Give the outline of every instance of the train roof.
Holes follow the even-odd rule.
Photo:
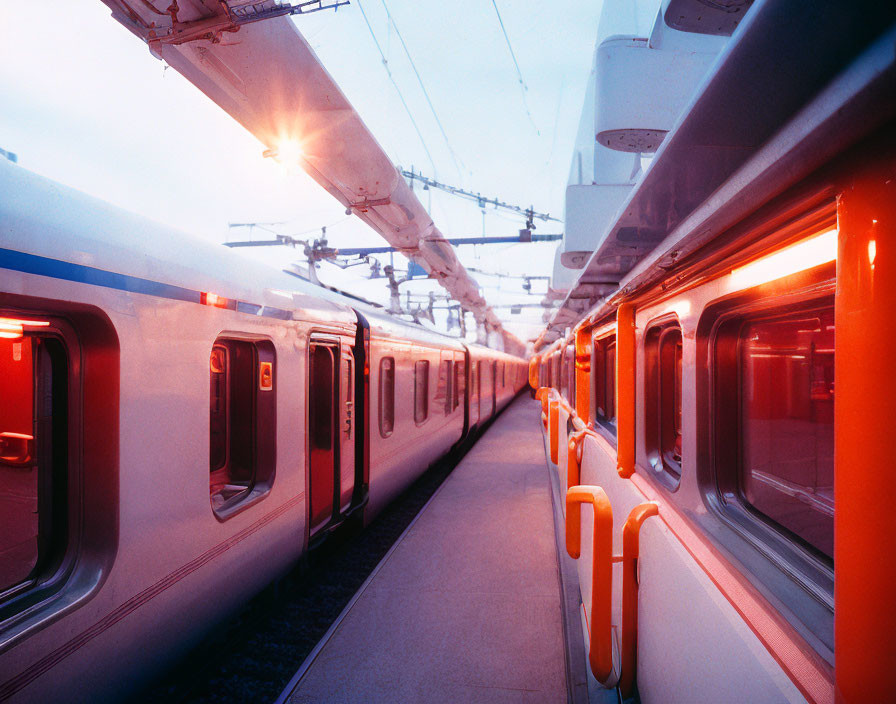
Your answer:
[[[355,309],[364,316],[377,335],[463,349],[465,343],[458,339],[391,316],[384,309],[239,255],[227,248],[128,211],[36,174],[6,160],[0,161],[0,248],[54,262],[69,262],[78,266],[200,292],[212,292],[225,298],[249,304],[248,310],[256,314],[266,309],[280,311],[277,317],[355,323]]]
[[[52,261],[61,261],[159,284],[214,294],[249,304],[248,310],[260,311],[265,307],[283,312],[282,317],[350,322],[355,319],[351,307],[321,293],[320,288],[271,267],[247,259],[221,246],[132,213],[36,174],[5,160],[0,160],[0,244],[3,248]]]

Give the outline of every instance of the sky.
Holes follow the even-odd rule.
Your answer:
[[[137,213],[212,241],[271,238],[269,231],[230,228],[228,223],[278,223],[269,229],[303,239],[317,237],[326,225],[330,246],[379,246],[385,242],[355,217],[346,216],[343,208],[304,173],[288,171],[262,156],[263,146],[187,81],[150,54],[145,44],[110,17],[110,10],[98,0],[42,0],[38,17],[30,3],[0,3],[0,148],[16,153],[23,167]],[[523,89],[491,0],[352,0],[350,5],[293,19],[297,26],[395,164],[453,185],[562,218],[565,187],[600,18],[601,0],[496,1],[525,85]],[[524,224],[522,218],[431,190],[419,194],[445,237],[515,235]],[[513,275],[550,275],[556,243],[459,247],[458,255],[467,268]],[[389,300],[385,279],[368,280],[366,265],[343,270],[324,262],[317,271],[322,281],[384,304]],[[527,297],[520,280],[473,273],[490,305],[540,302],[547,284],[536,281]],[[518,316],[503,306],[495,309],[507,329],[526,341],[542,329],[540,308],[524,309]],[[303,259],[299,250],[281,247],[237,250],[280,268]],[[421,295],[442,289],[430,280],[403,283],[401,290]],[[562,233],[562,223],[537,221],[537,233]],[[396,31],[397,27],[432,103],[431,110]],[[422,141],[401,102],[399,89],[422,135]],[[406,268],[406,261],[396,255],[396,268]],[[383,50],[385,67],[371,32]],[[444,312],[436,320],[444,327]]]

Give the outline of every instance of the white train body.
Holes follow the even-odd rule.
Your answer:
[[[351,514],[369,520],[428,467],[501,409],[525,383],[524,361],[405,325],[288,275],[247,261],[223,248],[126,213],[0,160],[0,318],[27,323],[18,344],[43,335],[56,341],[31,343],[34,350],[56,348],[48,363],[56,384],[52,430],[55,446],[50,469],[40,466],[39,442],[10,431],[7,446],[33,444],[33,451],[9,449],[0,469],[0,502],[6,519],[28,521],[22,502],[39,505],[39,535],[7,540],[0,554],[9,575],[29,567],[14,551],[37,551],[34,568],[17,583],[0,583],[0,701],[96,701],[124,697],[260,589],[291,568],[309,545]],[[210,414],[210,355],[218,342],[220,359],[253,351],[260,385],[248,403],[253,451],[251,478],[240,483],[232,470],[215,495]],[[309,432],[309,349],[340,355],[332,418],[334,509],[319,525],[312,525]],[[394,359],[392,431],[382,430],[381,365],[384,358]],[[16,493],[22,483],[44,487],[27,473],[63,473],[51,499]],[[228,381],[223,427],[232,435],[238,434],[237,381]],[[466,393],[470,365],[480,362],[487,371],[482,407]],[[425,419],[415,405],[415,371],[427,368]],[[463,362],[463,391],[441,374]],[[52,536],[43,536],[45,515],[57,516]],[[503,369],[505,381],[494,394],[494,369]],[[363,343],[366,360],[355,361]]]

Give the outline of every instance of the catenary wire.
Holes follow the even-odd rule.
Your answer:
[[[381,0],[389,21],[392,25],[416,76],[419,84],[426,100],[430,108],[448,149],[450,155],[459,174],[461,174],[462,168],[462,161],[460,161],[453,149],[424,84],[402,35],[389,10],[385,0]]]
[[[530,122],[535,130],[537,135],[540,136],[540,131],[535,123],[529,108],[526,95],[528,88],[525,82],[519,65],[513,49],[499,10],[495,0],[491,0],[510,54],[516,70],[522,94],[522,98],[525,110]]]
[[[432,167],[435,173],[436,167],[433,158],[424,139],[420,129],[388,65],[388,61],[374,32],[362,5],[361,0],[357,0],[358,6],[379,53],[385,70],[398,95],[405,110],[414,128]]]

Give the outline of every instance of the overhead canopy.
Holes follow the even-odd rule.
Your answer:
[[[287,15],[276,15],[289,9],[270,0],[258,1],[203,2],[196,0],[102,0],[113,10],[113,17],[150,45],[150,50],[183,75],[270,149],[270,154],[282,161],[296,161],[326,190],[414,262],[418,263],[479,321],[498,333],[507,352],[523,353],[522,343],[502,328],[501,323],[420,202]]]
[[[785,0],[756,1],[702,86],[664,142],[650,166],[600,238],[579,277],[552,318],[540,343],[550,342],[588,311],[599,313],[603,293],[594,289],[594,282],[617,282],[616,291],[609,298],[634,290],[646,280],[644,272],[650,263],[661,262],[656,271],[667,271],[690,252],[796,182],[833,155],[892,117],[896,108],[896,69],[892,46],[896,8],[892,3],[861,2],[857,3],[823,2],[801,17],[799,29],[794,32],[792,3]]]

